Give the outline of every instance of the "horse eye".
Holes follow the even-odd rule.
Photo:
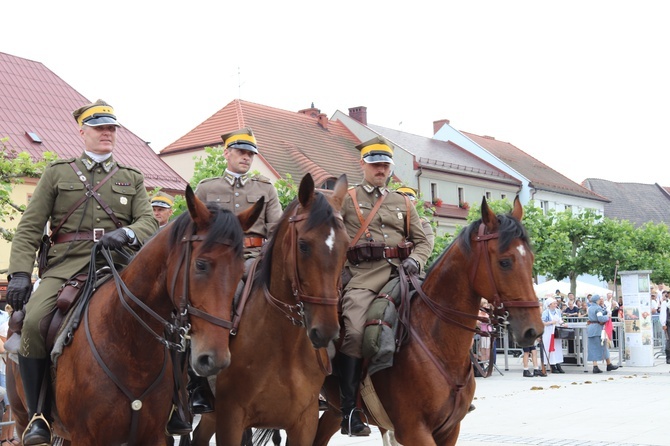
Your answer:
[[[504,269],[511,269],[512,265],[512,261],[509,259],[503,259],[499,261],[499,263],[500,267]]]
[[[300,240],[298,243],[298,248],[300,252],[304,254],[308,254],[310,252],[310,248],[309,244],[305,241],[304,240]]]
[[[201,272],[206,271],[208,268],[208,262],[207,262],[204,260],[200,259],[196,259],[195,263],[195,267],[196,271]]]

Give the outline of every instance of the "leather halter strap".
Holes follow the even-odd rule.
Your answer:
[[[478,233],[474,240],[476,242],[480,242],[478,248],[475,252],[475,258],[472,269],[470,273],[470,282],[474,284],[474,279],[480,262],[480,258],[484,256],[486,265],[489,282],[493,288],[494,292],[493,297],[493,303],[495,308],[501,310],[505,308],[534,308],[542,306],[538,301],[502,301],[498,292],[493,274],[490,257],[488,254],[488,240],[499,238],[499,233],[486,234],[486,226],[482,222],[479,227]]]
[[[306,219],[309,214],[304,214],[296,215],[300,206],[295,207],[294,214],[287,219],[290,226],[290,239],[289,244],[290,248],[293,252],[293,260],[290,267],[293,272],[291,280],[292,292],[297,302],[296,304],[288,304],[277,299],[271,294],[266,285],[264,288],[264,295],[268,303],[272,305],[280,311],[295,325],[304,326],[304,303],[322,305],[338,305],[339,301],[339,292],[337,293],[338,297],[332,298],[315,297],[307,294],[303,291],[297,265],[297,253],[298,249],[297,236],[297,223]],[[334,213],[339,217],[339,212]]]

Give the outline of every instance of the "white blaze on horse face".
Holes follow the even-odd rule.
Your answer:
[[[335,233],[334,228],[331,228],[330,234],[329,235],[325,242],[329,249],[331,254],[334,246],[335,237]]]
[[[525,249],[523,245],[519,245],[517,248],[517,249],[523,258],[526,254],[526,253]]]

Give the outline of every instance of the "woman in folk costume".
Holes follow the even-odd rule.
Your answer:
[[[562,340],[555,336],[555,327],[564,325],[561,312],[558,308],[556,299],[550,297],[545,302],[545,309],[542,314],[542,320],[545,327],[542,338],[543,346],[545,350],[545,363],[550,364],[552,373],[565,373],[560,364],[563,362]]]
[[[611,364],[609,350],[609,341],[607,337],[602,335],[605,324],[610,320],[610,311],[604,305],[603,298],[598,295],[592,295],[588,310],[587,333],[588,343],[587,361],[593,361],[593,373],[602,373],[598,366],[598,362],[604,359],[607,364],[606,371],[611,371],[615,370],[619,367]]]

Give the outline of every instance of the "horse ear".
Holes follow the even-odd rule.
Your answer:
[[[336,183],[333,191],[332,202],[333,207],[336,211],[340,211],[342,207],[343,202],[348,189],[348,180],[346,174],[342,174],[338,179]]]
[[[524,213],[523,208],[520,202],[518,194],[515,198],[512,212],[512,216],[520,222],[522,220]]]
[[[185,192],[185,196],[189,213],[196,226],[201,228],[208,227],[211,217],[210,211],[204,203],[196,197],[190,185],[187,184]]]
[[[261,196],[256,202],[254,206],[238,214],[237,216],[240,223],[244,232],[245,232],[252,227],[259,217],[264,207],[265,197]]]
[[[489,207],[485,196],[482,200],[481,209],[482,221],[491,232],[495,229],[495,225],[497,225],[497,217],[493,211]]]
[[[299,201],[303,208],[307,208],[311,202],[313,198],[314,188],[314,182],[311,174],[307,173],[301,181],[299,188],[298,195]]]

